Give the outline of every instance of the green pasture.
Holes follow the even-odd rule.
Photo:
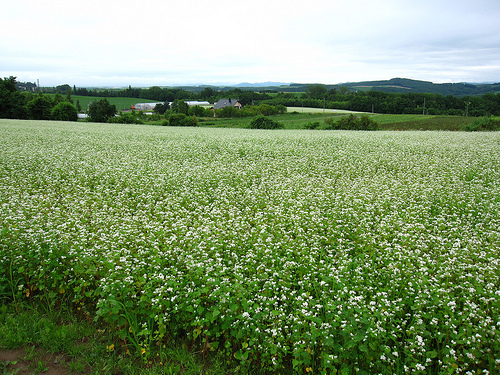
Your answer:
[[[350,114],[354,114],[359,116],[365,114],[374,118],[379,124],[381,130],[443,130],[458,131],[465,125],[475,120],[473,117],[416,115],[406,115],[376,114],[334,109],[313,108],[305,107],[287,107],[287,113],[282,115],[269,116],[275,120],[283,123],[286,129],[305,129],[308,123],[319,122],[318,131],[325,128],[324,120],[329,117],[338,117]],[[199,119],[200,126],[209,127],[238,128],[248,128],[253,118],[215,118],[209,117]],[[155,102],[151,100],[136,98],[120,98],[113,97],[107,98],[111,104],[115,104],[118,110],[129,109],[136,103]],[[90,102],[101,99],[100,97],[93,97],[72,95],[72,98],[75,104],[78,99],[84,112]],[[154,121],[153,124],[161,125],[161,121]]]
[[[146,99],[135,98],[119,97],[110,97],[106,99],[111,103],[109,104],[116,105],[117,110],[131,109],[131,106],[137,103],[152,103],[157,101]],[[78,99],[82,109],[82,111],[86,111],[89,103],[95,101],[102,99],[102,97],[96,97],[86,96],[72,95],[73,102],[74,101],[75,106]]]
[[[408,115],[377,114],[353,112],[342,110],[326,110],[324,114],[322,109],[312,108],[306,108],[302,111],[301,107],[288,107],[288,113],[269,117],[284,124],[285,129],[305,129],[308,124],[317,122],[319,123],[318,130],[326,129],[325,119],[332,117],[340,119],[340,117],[351,114],[359,116],[364,114],[370,116],[378,123],[381,130],[438,130],[457,131],[461,130],[463,126],[475,120],[473,117],[453,116]],[[207,127],[248,128],[253,118],[201,118],[199,125]]]
[[[299,107],[287,107],[288,112],[308,113],[319,114],[340,114],[359,113],[363,113],[361,112],[350,111],[346,110],[321,108]]]

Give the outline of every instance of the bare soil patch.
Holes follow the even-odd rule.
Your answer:
[[[0,374],[34,375],[37,374],[52,375],[74,375],[82,373],[73,372],[69,368],[69,359],[63,354],[57,354],[49,353],[35,346],[36,347],[26,347],[14,349],[0,349]]]

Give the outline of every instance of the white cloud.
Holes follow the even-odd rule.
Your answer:
[[[335,83],[349,81],[391,78],[397,76],[443,82],[499,80],[500,34],[497,23],[500,13],[500,3],[496,0],[458,1],[402,0],[354,0],[350,1],[312,0],[307,2],[294,0],[256,0],[250,3],[224,0],[215,2],[193,0],[189,2],[156,0],[141,3],[128,0],[89,0],[75,8],[74,3],[61,0],[36,1],[32,0],[20,0],[5,5],[0,16],[0,31],[5,37],[0,48],[0,76],[16,75],[21,81],[39,78],[48,85],[66,83],[80,85],[174,84],[279,80],[283,81]]]

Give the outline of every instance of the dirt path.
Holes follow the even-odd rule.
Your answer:
[[[39,374],[50,375],[76,375],[77,373],[70,370],[68,366],[68,359],[62,354],[50,354],[36,347],[30,347],[26,348],[21,348],[10,350],[0,349],[0,374],[32,375]]]

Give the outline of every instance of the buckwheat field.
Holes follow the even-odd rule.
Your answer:
[[[271,373],[366,374],[494,374],[500,371],[500,133],[422,132],[375,132],[180,128],[118,125],[0,120],[0,231],[0,292],[4,300],[25,299],[56,305],[71,303],[85,317],[106,323],[115,330],[118,344],[147,357],[156,345],[183,338],[201,353],[218,352],[245,369]]]

